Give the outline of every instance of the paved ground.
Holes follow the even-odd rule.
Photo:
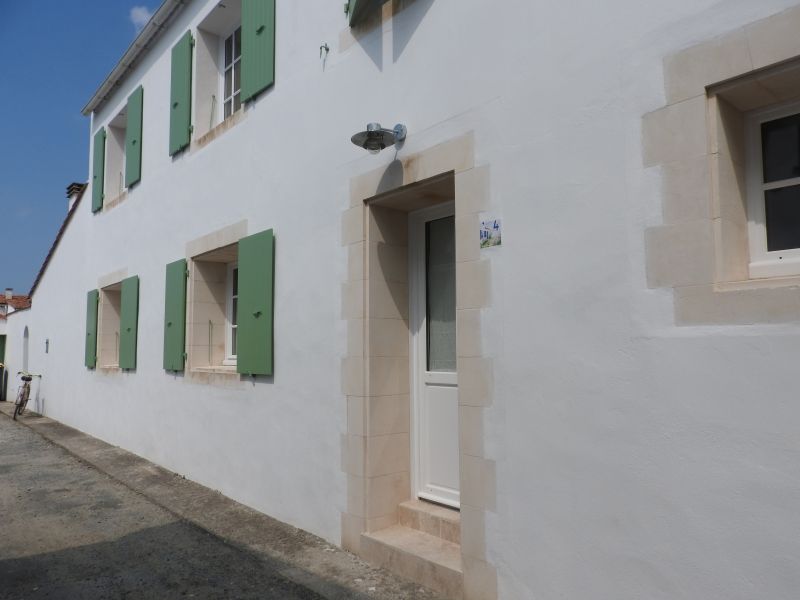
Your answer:
[[[22,416],[22,424],[7,417],[11,405],[0,402],[0,516],[0,599],[84,599],[113,598],[160,599],[177,598],[341,599],[430,600],[433,594],[370,566],[319,538],[274,520],[130,454],[50,420],[33,416]]]

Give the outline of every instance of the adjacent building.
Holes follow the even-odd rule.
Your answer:
[[[35,283],[31,307],[6,319],[9,369],[41,372],[31,408],[137,454],[451,596],[472,599],[795,598],[800,585],[800,415],[795,378],[800,331],[800,8],[791,0],[710,0],[486,3],[475,0],[357,0],[300,2],[273,0],[166,0],[85,106],[91,136],[87,185],[70,186],[70,213]]]

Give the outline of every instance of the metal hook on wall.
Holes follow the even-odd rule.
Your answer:
[[[322,70],[325,71],[328,55],[330,51],[330,48],[326,41],[319,47],[320,54],[320,58],[322,61]]]

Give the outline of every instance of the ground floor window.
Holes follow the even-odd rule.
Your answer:
[[[235,365],[237,353],[237,319],[238,297],[238,267],[235,263],[231,263],[228,267],[226,282],[227,298],[226,346],[226,363]]]
[[[752,112],[748,118],[747,139],[748,233],[750,249],[750,269],[753,277],[776,276],[800,274],[800,104],[793,104]]]
[[[121,305],[121,284],[117,283],[100,290],[98,313],[98,345],[97,352],[98,366],[106,368],[119,367],[120,327]]]
[[[231,244],[194,257],[192,261],[192,301],[190,313],[193,337],[190,350],[192,369],[236,367],[238,333],[237,320],[238,314],[238,244]]]

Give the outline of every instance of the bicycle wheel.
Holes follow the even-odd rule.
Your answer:
[[[14,411],[13,416],[13,420],[16,420],[17,416],[22,414],[24,410],[26,402],[26,396],[24,387],[19,389],[15,403]]]

